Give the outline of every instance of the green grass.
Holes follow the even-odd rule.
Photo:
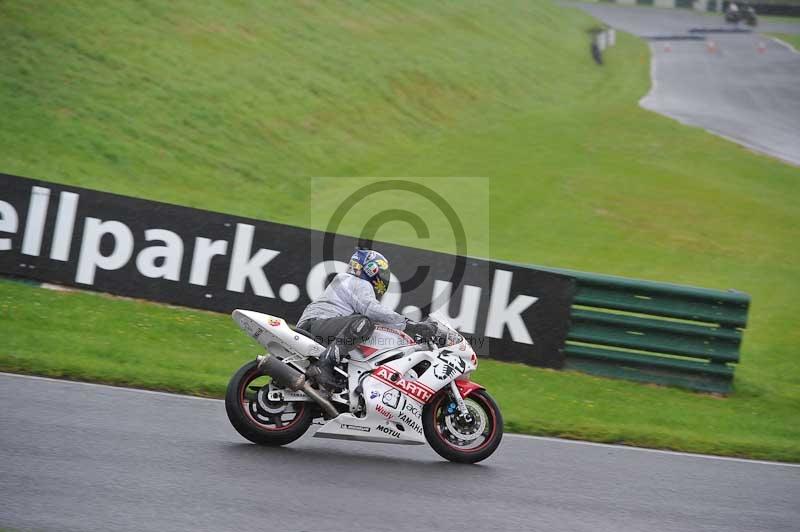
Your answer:
[[[769,33],[772,36],[778,38],[787,43],[793,46],[795,50],[800,51],[800,34]]]
[[[499,398],[511,430],[698,451],[800,461],[800,332],[797,328],[800,262],[800,170],[642,109],[635,104],[649,88],[649,57],[645,43],[622,33],[601,69],[590,61],[586,31],[596,23],[583,13],[544,2],[359,2],[274,4],[244,1],[205,4],[185,1],[125,3],[10,3],[0,21],[0,47],[7,52],[0,66],[0,171],[298,225],[323,227],[328,213],[359,180],[314,180],[314,210],[309,210],[313,176],[419,176],[464,211],[472,255],[719,288],[737,288],[754,296],[733,395],[727,398],[484,361],[477,377]],[[4,281],[0,285],[0,368],[219,396],[232,370],[258,350],[226,317],[86,294],[61,294]],[[378,238],[449,252],[452,238],[443,230],[421,241],[400,224],[388,224]],[[421,198],[402,197],[403,205],[417,213],[429,208]],[[357,234],[364,217],[347,216],[342,231]],[[489,180],[459,181],[444,176],[480,176]]]

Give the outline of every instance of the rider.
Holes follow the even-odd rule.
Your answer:
[[[377,323],[402,330],[413,337],[426,339],[435,335],[436,326],[429,323],[411,321],[380,303],[377,298],[386,293],[390,280],[390,271],[387,259],[380,253],[373,250],[357,248],[351,257],[346,272],[337,274],[321,296],[306,307],[297,324],[297,328],[305,330],[327,347],[320,355],[316,371],[312,369],[308,372],[322,385],[333,388],[344,386],[343,379],[338,377],[334,368],[353,346],[369,339]]]

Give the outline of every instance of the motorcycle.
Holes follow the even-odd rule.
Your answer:
[[[751,6],[748,6],[742,9],[728,9],[725,13],[725,22],[737,24],[743,21],[750,26],[756,26],[758,21],[755,9]]]
[[[436,325],[436,335],[428,340],[412,338],[400,330],[378,325],[369,340],[353,347],[338,369],[347,384],[342,390],[327,391],[306,378],[306,372],[324,349],[308,332],[291,327],[281,318],[238,308],[231,316],[241,328],[268,351],[242,367],[231,378],[225,396],[226,412],[231,423],[240,435],[257,444],[275,446],[288,444],[303,436],[314,422],[322,424],[313,437],[385,443],[419,445],[427,443],[441,456],[454,462],[473,463],[486,459],[497,449],[503,434],[503,419],[498,405],[483,387],[468,378],[477,367],[477,356],[468,341],[444,320],[433,316],[427,320]]]
[[[757,16],[754,7],[747,7],[742,15],[742,19],[746,22],[747,25],[752,26],[756,26],[758,21],[757,20]]]

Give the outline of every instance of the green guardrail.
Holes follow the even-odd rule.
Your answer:
[[[735,367],[740,357],[739,352],[751,298],[746,294],[732,290],[723,291],[558,269],[543,269],[571,276],[576,280],[576,292],[571,313],[571,322],[566,349],[566,368],[598,375],[682,387],[700,391],[726,393],[731,391]]]

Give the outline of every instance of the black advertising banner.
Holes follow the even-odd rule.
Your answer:
[[[226,313],[240,307],[279,316],[293,324],[310,301],[321,294],[333,274],[344,267],[358,241],[354,238],[291,226],[0,174],[0,273],[137,298]],[[478,353],[491,358],[559,368],[564,364],[563,348],[568,328],[575,281],[568,277],[544,271],[374,241],[371,245],[390,259],[394,279],[381,302],[415,319],[434,311],[444,316],[472,341]]]

